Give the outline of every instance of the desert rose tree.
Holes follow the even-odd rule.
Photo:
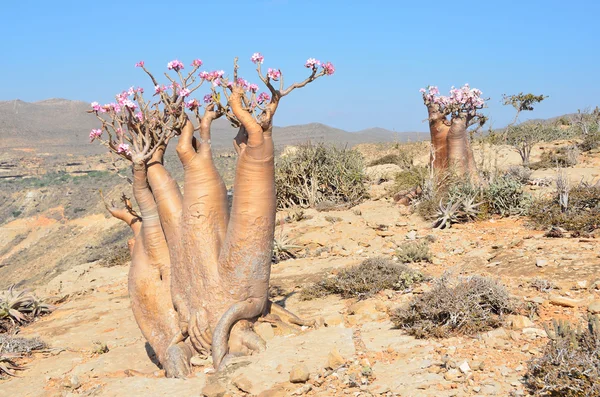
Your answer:
[[[451,88],[449,96],[440,95],[438,87],[434,86],[429,86],[420,90],[425,104],[428,110],[428,117],[430,129],[432,148],[431,160],[433,169],[438,172],[450,168],[458,174],[476,176],[476,168],[469,139],[468,128],[479,123],[481,127],[485,122],[487,118],[478,112],[485,106],[485,99],[481,98],[482,92],[475,88],[471,89],[467,83],[461,88]]]
[[[167,84],[162,84],[147,70],[143,61],[136,64],[151,78],[154,88],[152,99],[146,99],[142,88],[132,88],[117,95],[116,102],[104,105],[93,102],[91,111],[101,122],[101,127],[90,132],[90,141],[99,141],[115,153],[133,164],[133,195],[140,211],[135,211],[127,197],[123,196],[123,207],[106,203],[110,214],[130,225],[134,235],[129,244],[132,258],[128,284],[135,319],[169,377],[185,377],[190,371],[190,358],[196,352],[212,355],[214,367],[219,370],[228,355],[245,354],[265,348],[265,343],[253,330],[253,324],[259,319],[290,322],[299,325],[311,325],[268,300],[276,205],[274,179],[273,118],[283,97],[323,76],[333,75],[335,68],[330,62],[323,63],[313,58],[307,60],[308,78],[285,87],[282,72],[270,67],[265,75],[261,69],[264,58],[259,52],[251,56],[260,81],[269,90],[258,94],[259,86],[238,76],[237,57],[230,77],[221,70],[201,71],[202,61],[194,60],[185,74],[186,66],[177,59],[168,63]],[[225,185],[214,164],[211,151],[211,122],[225,116],[239,130],[232,143],[238,155],[232,205],[229,211]],[[167,145],[178,136],[176,150],[184,170],[184,194],[162,164]],[[201,101],[193,97],[203,88],[208,88]]]

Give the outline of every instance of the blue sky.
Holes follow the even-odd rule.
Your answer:
[[[168,61],[178,58],[188,65],[195,58],[203,59],[206,69],[231,70],[233,56],[240,56],[241,75],[251,81],[256,81],[250,55],[259,50],[265,57],[264,67],[281,67],[287,83],[303,78],[307,71],[302,65],[309,56],[334,62],[336,74],[294,92],[282,102],[275,120],[276,126],[318,122],[352,131],[376,126],[401,131],[426,131],[426,113],[418,89],[429,84],[438,85],[442,92],[465,83],[481,89],[486,97],[491,97],[487,111],[495,127],[505,125],[512,117],[512,109],[500,105],[502,93],[532,92],[551,96],[533,112],[521,118],[545,118],[575,111],[579,108],[599,105],[600,35],[597,30],[600,1],[422,1],[294,0],[180,1],[23,1],[4,2],[1,6],[0,43],[0,100],[17,99],[35,101],[55,97],[108,103],[116,93],[133,85],[149,86],[146,76],[133,65],[142,59],[153,72],[164,71]]]

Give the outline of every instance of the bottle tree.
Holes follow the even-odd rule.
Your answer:
[[[260,317],[267,316],[301,325],[308,324],[270,301],[268,296],[276,206],[274,177],[273,120],[282,98],[319,78],[335,74],[332,63],[309,59],[304,63],[309,73],[305,80],[285,86],[281,69],[269,68],[265,74],[262,69],[264,58],[259,52],[252,55],[259,81],[268,91],[259,93],[259,85],[247,81],[240,76],[236,57],[230,76],[222,70],[200,71],[203,62],[197,58],[187,67],[177,59],[168,63],[165,82],[161,83],[146,67],[143,61],[135,64],[148,75],[154,87],[151,97],[147,98],[142,88],[131,88],[118,94],[115,102],[103,105],[93,102],[91,111],[102,124],[90,133],[90,141],[97,141],[132,164],[134,197],[138,211],[124,195],[122,206],[106,203],[108,211],[131,227],[134,237],[129,244],[132,258],[128,284],[135,319],[169,377],[185,377],[190,371],[190,359],[194,352],[211,353],[215,369],[221,367],[228,354],[245,354],[265,348],[265,343],[253,330],[253,325]],[[211,149],[211,123],[223,116],[239,130],[232,142],[238,156],[236,167],[232,206],[229,210],[225,185],[214,164]],[[172,141],[177,141],[176,150],[184,170],[183,193],[162,163],[165,150]]]

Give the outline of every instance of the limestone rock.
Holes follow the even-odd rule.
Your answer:
[[[297,364],[292,367],[292,368],[290,372],[290,382],[293,383],[305,383],[309,378],[310,374],[307,366],[303,364]]]
[[[530,319],[525,316],[519,315],[511,315],[507,316],[507,321],[510,326],[514,329],[518,329],[529,328],[534,326],[534,324]]]
[[[266,322],[262,322],[255,325],[254,326],[254,330],[264,341],[268,341],[272,339],[275,335],[273,328],[271,324]]]
[[[345,360],[342,356],[337,349],[332,349],[334,350],[331,350],[328,356],[326,368],[335,369],[345,364]]]
[[[222,384],[218,383],[208,383],[202,390],[202,395],[206,397],[222,397],[226,394],[226,389]]]
[[[571,308],[579,306],[580,302],[574,299],[560,296],[556,295],[552,295],[554,296],[550,296],[550,303],[554,305],[566,307],[571,307]]]
[[[587,309],[591,314],[600,314],[600,300],[593,300],[589,305]]]

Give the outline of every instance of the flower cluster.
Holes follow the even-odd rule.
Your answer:
[[[475,88],[471,89],[469,85],[465,84],[463,87],[459,88],[452,87],[448,96],[439,95],[439,89],[435,86],[428,86],[427,89],[423,88],[420,89],[426,104],[437,104],[442,110],[451,111],[473,111],[484,106],[485,100],[481,97],[482,93],[481,90]]]
[[[169,70],[173,70],[178,71],[182,69],[184,69],[184,67],[183,63],[176,59],[177,60],[170,61],[167,65],[167,67]]]
[[[270,96],[267,93],[263,92],[257,96],[257,101],[260,105],[261,104],[265,102],[270,100]]]
[[[129,155],[131,155],[131,151],[129,145],[125,143],[120,143],[117,149],[117,153],[123,153]]]
[[[318,60],[314,58],[310,58],[306,61],[305,66],[307,68],[316,68],[319,66],[321,66],[321,62]]]
[[[191,66],[195,67],[199,67],[202,66],[203,62],[199,59],[194,59],[191,65]]]
[[[201,106],[197,99],[194,98],[186,102],[185,103],[186,108],[191,109],[189,110],[194,110],[200,107]]]
[[[186,97],[190,95],[190,90],[186,88],[184,88],[179,90],[178,95],[182,97]]]
[[[208,93],[210,94],[206,94],[203,99],[204,103],[208,103],[207,104],[212,102],[212,94]]]
[[[144,67],[144,61],[140,61],[136,63],[135,66],[136,67]]]
[[[281,71],[278,69],[273,69],[269,68],[267,74],[268,78],[269,78],[272,80],[277,81],[281,76]]]
[[[326,75],[333,75],[335,71],[335,68],[331,62],[327,62],[321,65]]]
[[[92,142],[97,138],[99,138],[102,134],[102,130],[100,129],[92,129],[89,135],[90,141],[91,142]]]
[[[257,53],[259,52],[255,53],[251,56],[251,61],[256,64],[262,64],[264,60],[264,58],[261,53]]]

